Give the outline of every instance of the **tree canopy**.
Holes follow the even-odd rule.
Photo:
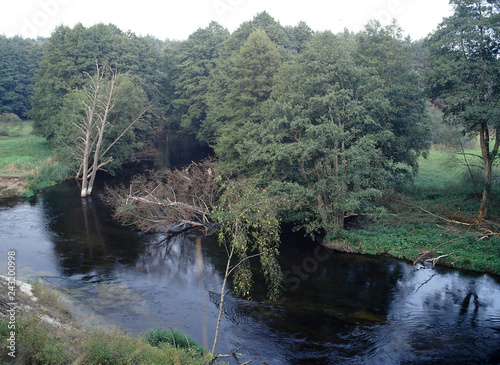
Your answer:
[[[43,44],[43,55],[32,69],[30,111],[35,133],[48,139],[53,146],[74,149],[70,144],[80,136],[75,128],[75,104],[89,88],[89,76],[95,76],[95,63],[117,71],[116,89],[121,95],[110,116],[115,126],[104,137],[104,149],[111,144],[115,158],[107,166],[111,172],[124,162],[133,160],[140,149],[154,144],[156,131],[167,130],[194,135],[202,142],[212,147],[225,173],[234,178],[245,178],[277,196],[288,196],[290,203],[284,215],[312,232],[320,230],[334,234],[343,229],[346,216],[360,216],[377,211],[373,203],[390,182],[417,173],[417,158],[429,149],[430,137],[429,119],[421,78],[427,67],[422,45],[403,38],[401,29],[395,24],[383,26],[373,20],[363,31],[356,34],[347,31],[337,35],[327,32],[317,33],[303,22],[293,26],[283,26],[264,11],[231,32],[215,22],[199,29],[183,41],[163,41],[123,31],[111,24],[59,26]],[[112,143],[126,124],[146,103],[151,105],[150,111],[116,144]],[[5,93],[1,106],[9,113],[18,98],[17,94]],[[13,68],[6,68],[9,77],[0,80],[0,87],[13,89]],[[0,52],[12,40],[1,39]]]

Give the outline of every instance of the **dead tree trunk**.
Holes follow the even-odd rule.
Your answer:
[[[117,104],[116,87],[117,73],[108,66],[100,66],[96,60],[96,74],[93,76],[87,74],[90,80],[90,86],[83,92],[81,102],[83,106],[85,117],[73,123],[73,125],[80,133],[76,140],[76,157],[79,161],[80,165],[75,178],[82,180],[81,189],[81,197],[85,197],[91,195],[97,172],[113,160],[112,156],[108,157],[104,160],[106,154],[114,144],[118,142],[123,136],[136,122],[142,118],[147,109],[143,110],[136,119],[131,122],[118,137],[109,144],[107,148],[103,151],[103,146],[105,142],[105,136],[111,125],[110,120],[110,114]]]

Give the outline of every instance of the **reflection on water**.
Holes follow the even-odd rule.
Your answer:
[[[401,261],[334,253],[317,247],[293,235],[284,235],[281,260],[286,277],[283,294],[275,304],[265,301],[262,280],[257,274],[253,303],[229,296],[226,301],[218,352],[226,353],[242,345],[241,353],[246,362],[275,364],[427,364],[438,363],[491,364],[500,363],[500,281],[491,277],[435,268],[413,267]],[[162,235],[143,235],[113,223],[99,197],[81,200],[72,184],[63,185],[43,193],[34,203],[25,202],[0,209],[1,256],[14,247],[18,252],[18,274],[21,278],[44,277],[70,294],[79,306],[93,312],[130,333],[136,334],[157,327],[178,328],[190,334],[201,344],[210,347],[215,329],[225,254],[212,237],[198,239],[194,232],[176,236],[158,246]],[[0,260],[0,270],[5,271],[6,260]]]

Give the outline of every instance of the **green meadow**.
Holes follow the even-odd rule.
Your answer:
[[[0,137],[0,176],[17,177],[24,181],[27,188],[21,195],[27,197],[32,196],[42,189],[51,186],[68,177],[69,172],[63,165],[54,159],[50,145],[45,138],[35,136],[31,134],[32,128],[32,121],[25,121],[22,128],[14,134]]]

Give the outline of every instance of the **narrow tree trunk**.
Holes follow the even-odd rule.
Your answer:
[[[481,205],[477,214],[477,218],[484,219],[488,218],[489,210],[491,202],[490,191],[491,193],[491,172],[494,160],[498,151],[499,143],[499,134],[497,129],[496,134],[496,139],[493,147],[493,151],[490,151],[490,136],[489,131],[485,123],[481,123],[481,127],[479,133],[479,141],[481,148],[481,154],[483,158],[484,167],[483,176],[483,195],[481,199]]]
[[[481,205],[478,214],[477,213],[478,218],[486,219],[489,213],[490,199],[491,184],[492,174],[492,166],[491,161],[485,161],[484,174],[484,184],[482,196]]]
[[[88,166],[90,150],[90,140],[91,128],[91,123],[88,123],[87,127],[84,152],[83,158],[82,175],[82,180],[81,197],[85,197],[89,194],[87,194],[88,182],[88,174],[89,166]],[[87,117],[91,119],[91,116]]]
[[[212,349],[212,353],[215,357],[215,352],[218,340],[218,338],[220,327],[221,320],[223,312],[223,304],[226,293],[226,289],[227,280],[229,276],[231,270],[230,268],[232,256],[234,251],[234,247],[231,245],[230,253],[228,258],[222,287],[220,297],[219,311],[216,329],[214,341]]]

